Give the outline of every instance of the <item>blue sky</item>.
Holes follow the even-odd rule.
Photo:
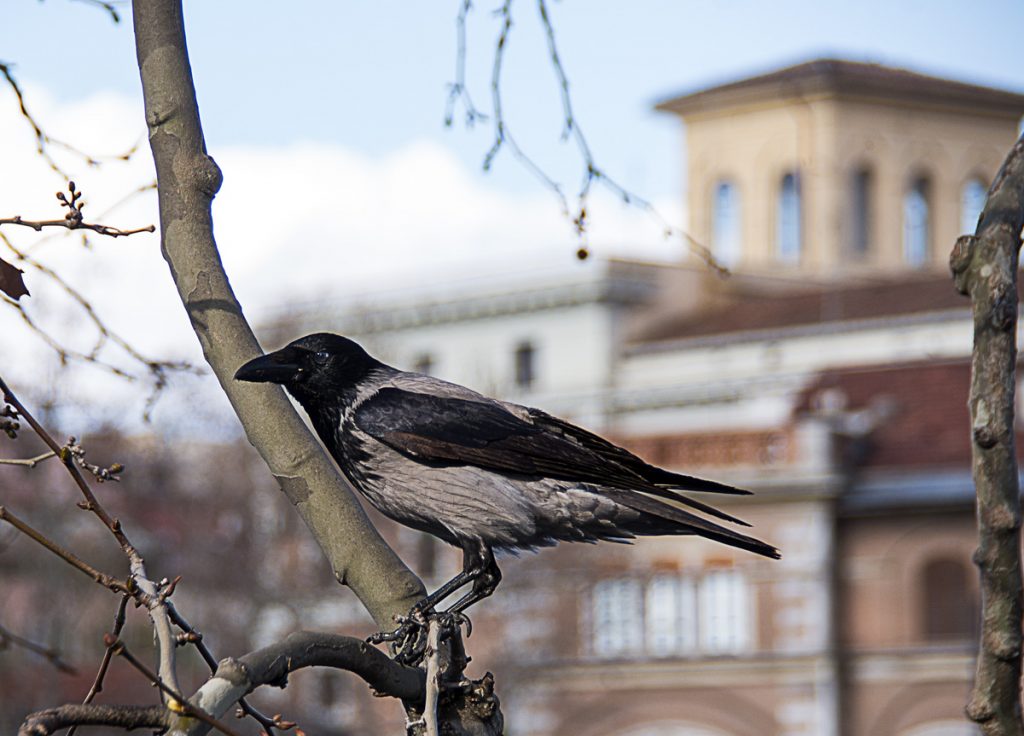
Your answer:
[[[833,55],[893,64],[976,82],[1024,89],[1024,47],[1017,34],[1024,25],[1024,2],[1001,0],[865,0],[858,3],[718,0],[549,0],[581,122],[605,168],[652,197],[680,190],[679,137],[674,121],[651,111],[651,102],[666,95],[820,55]],[[277,145],[298,141],[331,142],[379,156],[418,140],[433,139],[455,152],[466,166],[477,169],[491,137],[486,127],[445,129],[442,125],[446,85],[452,78],[458,1],[421,3],[382,0],[275,3],[200,0],[185,3],[188,36],[210,150],[229,145]],[[138,85],[127,5],[120,27],[85,2],[9,0],[0,34],[0,58],[16,62],[21,77],[44,85],[62,100],[72,100],[100,90],[137,95]],[[539,159],[561,162],[558,97],[533,2],[517,0],[506,66],[506,104],[512,124]],[[479,106],[487,109],[491,54],[498,27],[494,0],[475,3],[469,25],[469,80]],[[490,185],[519,192],[534,184],[506,157],[499,160]]]

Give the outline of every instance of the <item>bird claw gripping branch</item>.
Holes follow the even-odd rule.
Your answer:
[[[378,632],[369,636],[366,641],[372,644],[391,642],[394,659],[400,663],[410,666],[418,666],[424,659],[427,648],[428,621],[435,618],[441,626],[440,639],[444,640],[457,636],[461,633],[461,627],[465,625],[468,637],[472,631],[472,623],[466,615],[460,612],[425,613],[415,607],[408,616],[395,617],[400,626],[389,632]]]

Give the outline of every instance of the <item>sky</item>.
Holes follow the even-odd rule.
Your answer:
[[[185,4],[187,34],[208,149],[224,170],[225,183],[213,206],[217,237],[228,273],[247,312],[257,323],[295,302],[401,290],[502,274],[575,271],[577,242],[556,198],[505,150],[486,173],[480,167],[494,134],[489,120],[467,127],[458,109],[453,126],[444,126],[447,90],[455,75],[457,0],[425,3],[337,0],[284,3],[194,0]],[[737,0],[547,0],[578,121],[601,168],[685,228],[684,136],[678,121],[652,109],[656,100],[820,56],[878,62],[982,84],[1024,91],[1024,47],[1017,36],[1024,23],[1024,2],[1004,0],[757,2]],[[122,152],[138,142],[142,149],[128,164],[108,163],[97,169],[57,152],[86,196],[94,217],[152,178],[131,29],[130,6],[118,5],[123,21],[115,25],[104,11],[83,0],[7,0],[0,29],[0,61],[12,63],[32,110],[50,133],[94,154]],[[125,338],[153,356],[196,359],[198,351],[159,255],[156,236],[91,240],[87,250],[78,237],[48,239],[3,229],[67,278]],[[578,183],[580,161],[573,146],[562,141],[561,103],[535,1],[516,0],[502,75],[505,118],[523,148],[572,191]],[[0,375],[17,377],[57,402],[114,391],[122,403],[105,401],[111,421],[139,407],[143,391],[118,389],[89,371],[72,375],[54,364],[46,347],[23,327],[19,314],[0,304]],[[0,216],[53,217],[62,180],[33,154],[32,136],[9,90],[0,88]],[[595,256],[680,257],[682,245],[662,239],[659,225],[605,193],[592,201],[590,242]],[[488,113],[494,48],[501,24],[494,1],[474,3],[467,25],[466,80],[476,106]],[[79,310],[39,274],[30,272],[26,311],[60,338],[88,351],[96,337]],[[119,205],[103,221],[123,228],[156,222],[156,197],[151,191]],[[186,412],[180,401],[164,400],[154,416]],[[115,348],[102,354],[118,365],[131,365]],[[181,379],[190,392],[209,379]]]

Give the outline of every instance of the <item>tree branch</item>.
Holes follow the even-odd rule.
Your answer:
[[[79,507],[93,513],[108,529],[117,541],[128,561],[132,585],[128,586],[114,581],[105,584],[112,590],[128,594],[145,606],[150,617],[158,647],[160,678],[175,690],[179,689],[175,665],[176,645],[165,601],[170,592],[162,592],[157,584],[149,579],[144,559],[127,537],[119,520],[110,516],[92,492],[78,467],[84,453],[75,453],[67,446],[61,446],[20,401],[0,377],[0,395],[34,431],[52,451],[56,453],[78,487],[85,500]],[[88,566],[69,552],[60,548],[37,533],[35,539],[76,566],[88,573]],[[0,519],[18,526],[17,520],[12,521],[9,513],[0,508]],[[95,575],[103,575],[92,569],[91,573],[98,582],[103,582]]]
[[[39,644],[18,635],[0,625],[0,651],[11,645],[17,646],[43,657],[61,672],[72,675],[76,675],[77,671],[74,667],[63,660],[57,650]]]
[[[131,595],[136,592],[123,582],[109,575],[102,573],[32,527],[16,516],[0,504],[0,522],[6,522],[23,534],[27,536],[91,578],[96,582],[114,592]]]
[[[243,696],[264,685],[284,687],[290,673],[306,667],[320,666],[346,670],[358,675],[378,693],[410,701],[422,700],[426,676],[423,670],[399,664],[362,640],[346,636],[309,632],[296,632],[279,642],[236,659],[229,658],[221,661],[215,673],[189,701],[218,719]],[[194,724],[185,732],[189,736],[201,736],[208,731],[202,724]],[[168,736],[178,736],[174,731]]]
[[[1020,494],[1015,449],[1014,412],[1017,316],[1018,312],[1017,279],[1021,231],[1024,226],[1024,136],[1011,151],[992,184],[975,235],[959,237],[950,259],[957,290],[971,297],[974,319],[974,343],[969,406],[971,415],[973,472],[977,495],[977,513],[980,543],[974,559],[980,570],[982,601],[982,628],[974,688],[966,710],[968,717],[979,724],[986,736],[1020,736],[1024,731],[1021,719],[1021,628],[1024,597],[1022,593],[1020,542]]]
[[[177,610],[172,601],[167,601],[167,606],[172,622],[188,636],[188,641],[195,646],[201,657],[210,669],[211,673],[217,673],[218,663],[201,635]],[[265,715],[242,698],[238,702],[242,713],[251,717],[260,723],[267,736],[272,736],[274,728],[283,728],[279,717],[272,718]]]
[[[153,672],[127,649],[123,642],[116,637],[106,634],[104,638],[104,643],[113,654],[124,659],[167,697],[166,702],[168,709],[174,712],[183,714],[189,718],[198,720],[209,728],[213,728],[228,736],[240,736],[239,734],[200,708],[194,705],[176,688],[169,685],[160,676]]]
[[[28,227],[38,232],[48,227],[58,227],[70,230],[90,230],[109,237],[123,237],[146,232],[151,233],[155,231],[155,226],[151,225],[127,230],[101,224],[85,222],[83,211],[86,203],[81,200],[82,192],[76,189],[74,181],[68,181],[69,197],[60,191],[56,193],[56,198],[68,211],[64,218],[59,220],[27,220],[19,216],[0,218],[0,225],[10,224]]]
[[[161,706],[145,706],[81,704],[71,704],[40,711],[29,715],[18,730],[18,736],[48,736],[64,728],[75,726],[110,726],[127,730],[146,728],[161,730],[166,729],[170,722],[170,713]]]
[[[94,157],[61,140],[54,138],[44,131],[41,125],[28,109],[23,91],[14,76],[9,63],[0,62],[0,73],[15,95],[20,112],[32,129],[36,140],[36,151],[47,163],[50,169],[65,179],[69,178],[65,171],[59,166],[48,150],[48,146],[55,146],[63,149],[79,157],[90,166],[99,166],[102,162],[103,158],[127,161],[134,155],[138,147],[137,143],[124,153],[108,157]]]
[[[256,448],[317,539],[338,579],[351,587],[380,627],[390,627],[396,615],[404,615],[424,594],[423,585],[390,549],[369,522],[353,494],[279,387],[262,384],[243,384],[232,380],[237,367],[262,353],[232,291],[214,241],[210,206],[223,178],[217,164],[206,153],[187,50],[180,0],[133,0],[137,56],[144,93],[146,118],[158,179],[162,251],[205,356],[237,414],[252,445]]]
[[[527,153],[517,142],[504,115],[502,100],[502,75],[504,59],[513,26],[512,7],[515,0],[505,0],[494,14],[500,18],[500,29],[494,52],[490,87],[493,112],[494,139],[483,160],[482,169],[489,170],[502,148],[508,148],[515,159],[556,196],[564,216],[572,222],[579,244],[577,255],[582,261],[588,257],[589,198],[594,184],[603,185],[625,204],[641,210],[657,223],[666,239],[677,238],[697,257],[720,276],[727,276],[730,272],[708,248],[683,229],[673,224],[648,200],[622,185],[600,168],[574,112],[569,80],[557,45],[555,32],[546,0],[536,0],[538,13],[547,43],[550,62],[558,84],[563,120],[562,140],[572,140],[578,152],[582,167],[581,183],[571,210],[569,199],[562,185]],[[462,0],[457,18],[457,48],[455,81],[450,85],[444,124],[451,125],[456,104],[461,101],[465,109],[467,125],[489,118],[474,106],[465,83],[466,45],[466,17],[472,6],[472,0]]]
[[[113,645],[107,645],[92,685],[84,699],[82,705],[88,705],[102,691],[104,680],[113,656]],[[127,604],[130,599],[129,595],[123,595],[115,615],[110,635],[115,639],[119,637],[125,623]],[[74,736],[78,726],[73,726],[68,732],[67,736]]]

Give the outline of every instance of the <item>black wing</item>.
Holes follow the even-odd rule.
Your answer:
[[[472,465],[494,471],[523,476],[546,477],[619,489],[614,500],[637,510],[682,523],[707,536],[731,538],[734,545],[752,548],[746,541],[757,544],[762,555],[774,549],[674,507],[636,493],[640,492],[667,497],[733,523],[747,524],[708,505],[667,490],[665,486],[736,493],[745,492],[708,481],[681,476],[648,465],[631,453],[579,428],[535,410],[529,410],[532,422],[525,421],[495,402],[443,397],[388,387],[381,390],[356,409],[354,420],[358,428],[396,450],[423,463],[442,465]]]

